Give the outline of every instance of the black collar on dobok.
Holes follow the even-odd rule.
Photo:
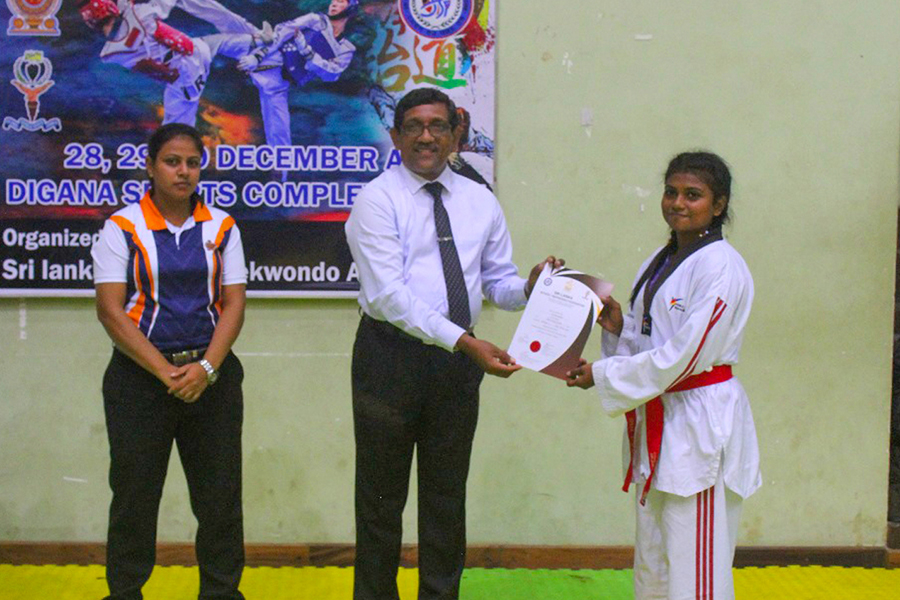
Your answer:
[[[641,275],[633,290],[630,302],[633,308],[634,301],[641,289],[646,284],[643,297],[644,307],[642,319],[641,334],[649,336],[652,330],[652,322],[650,314],[650,309],[654,296],[662,285],[689,256],[710,244],[724,239],[720,228],[711,231],[691,245],[681,254],[677,254],[675,244],[669,243],[656,255],[647,268]]]

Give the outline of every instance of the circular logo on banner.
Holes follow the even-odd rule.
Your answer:
[[[473,0],[399,0],[400,13],[407,26],[421,36],[434,39],[440,39],[449,37],[461,31],[468,25],[473,13]]]

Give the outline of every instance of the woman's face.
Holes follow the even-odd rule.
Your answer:
[[[169,202],[190,202],[191,196],[198,186],[202,157],[193,139],[185,136],[178,136],[171,139],[161,147],[154,161],[147,163],[147,172],[153,181],[154,199]]]
[[[714,194],[710,187],[697,175],[688,172],[672,174],[666,181],[661,206],[664,220],[676,234],[680,244],[698,239],[708,229],[714,217],[722,213],[726,205],[725,197],[714,198]]]

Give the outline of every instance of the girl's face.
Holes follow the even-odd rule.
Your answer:
[[[191,196],[197,188],[199,180],[202,157],[193,139],[185,136],[177,136],[166,142],[160,149],[154,161],[150,162],[148,156],[147,171],[153,181],[154,199],[166,202],[190,202]]]
[[[726,205],[725,197],[715,198],[712,190],[701,178],[690,172],[672,174],[666,181],[661,203],[663,218],[676,235],[680,246],[700,238],[711,224],[714,217],[722,214]]]

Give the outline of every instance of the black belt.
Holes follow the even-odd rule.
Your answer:
[[[425,344],[425,342],[419,338],[407,333],[389,322],[377,320],[365,313],[361,313],[362,321],[375,330],[407,341],[412,341]],[[466,332],[474,337],[474,331],[470,329]]]
[[[208,347],[203,347],[201,348],[191,349],[174,352],[161,352],[164,357],[172,364],[175,366],[182,366],[202,359]]]

